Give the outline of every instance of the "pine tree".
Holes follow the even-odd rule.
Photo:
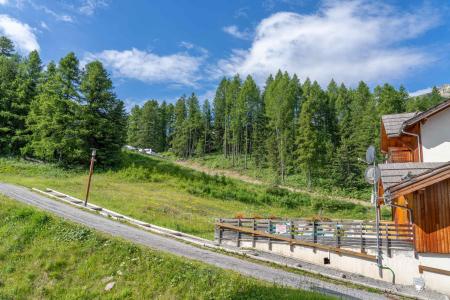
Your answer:
[[[367,149],[370,145],[379,146],[379,120],[380,116],[377,113],[377,108],[374,97],[370,92],[369,87],[364,82],[360,82],[356,90],[352,92],[353,97],[352,102],[352,126],[354,129],[352,133],[351,140],[355,147],[355,158],[363,158]],[[360,180],[357,184],[363,184],[363,173],[366,166],[359,164],[360,171],[358,176],[355,177]]]
[[[166,112],[167,120],[166,133],[167,137],[166,142],[166,149],[164,150],[169,150],[172,144],[174,133],[175,127],[174,129],[175,119],[175,111],[174,113],[175,108],[173,104],[169,103],[167,106]]]
[[[167,114],[169,113],[167,104],[164,100],[161,105],[159,107],[159,111],[160,121],[161,123],[159,127],[160,127],[161,134],[160,145],[159,147],[161,152],[166,150],[168,146],[168,125],[170,116]]]
[[[135,105],[131,110],[130,114],[128,118],[127,135],[127,142],[129,145],[137,147],[138,145],[139,133],[141,120],[142,110],[138,105]]]
[[[241,141],[242,147],[240,147],[244,155],[244,168],[247,168],[247,163],[248,155],[252,153],[253,149],[253,135],[256,128],[257,117],[261,112],[261,108],[260,93],[258,88],[253,78],[249,75],[244,82],[238,96],[238,100],[237,101],[242,134]]]
[[[163,151],[162,146],[162,140],[163,138],[162,133],[163,129],[161,119],[161,112],[157,100],[150,100],[146,101],[142,108],[141,115],[139,121],[138,141],[137,145],[142,148],[149,148],[153,150],[158,152]]]
[[[187,156],[190,157],[194,155],[199,147],[198,146],[199,141],[202,140],[202,131],[201,133],[202,125],[202,121],[200,108],[197,96],[193,93],[187,100],[187,117],[185,121],[185,125],[188,132]],[[201,151],[201,145],[199,150]]]
[[[381,87],[377,86],[374,91],[374,95],[377,102],[378,113],[381,117],[381,115],[397,113],[403,113],[406,109],[406,100],[408,99],[408,95],[405,89],[402,86],[399,91],[396,91],[394,87],[388,84],[385,84]]]
[[[203,154],[210,153],[212,150],[213,143],[212,136],[212,113],[210,104],[208,99],[206,99],[202,107],[202,129],[203,133],[202,146],[202,150],[201,150]]]
[[[213,138],[214,142],[213,146],[214,150],[219,150],[224,149],[223,147],[224,143],[223,139],[225,134],[226,106],[226,95],[227,87],[229,83],[229,79],[223,78],[220,83],[216,91],[213,103],[214,118],[213,133]]]
[[[56,68],[55,64],[51,62],[47,67],[47,70],[44,75],[44,81],[40,88],[37,96],[32,102],[30,106],[30,112],[27,118],[27,126],[31,132],[30,143],[24,148],[23,152],[44,160],[53,162],[54,161],[64,164],[80,163],[85,156],[86,152],[86,145],[80,133],[80,109],[77,103],[65,97],[67,95],[65,86],[62,77],[64,71],[60,68]]]
[[[172,148],[174,153],[180,157],[187,158],[189,154],[188,147],[188,131],[186,127],[185,127],[187,115],[186,100],[184,95],[176,102],[174,109],[174,132],[172,142]]]
[[[303,102],[299,120],[299,128],[296,142],[297,146],[297,152],[298,162],[301,168],[306,175],[309,189],[312,185],[312,180],[314,175],[314,171],[318,164],[320,159],[319,158],[320,152],[324,150],[320,148],[319,134],[316,127],[315,116],[317,110],[318,98],[321,97],[322,90],[312,87],[308,89],[308,93]]]
[[[125,143],[126,135],[126,116],[123,102],[117,99],[113,91],[112,81],[100,61],[94,61],[87,64],[81,78],[80,90],[82,94],[82,133],[87,143],[87,152],[85,158],[89,157],[89,149],[93,148],[97,149],[97,160],[99,165],[111,166],[119,162],[121,149]]]
[[[42,63],[39,55],[37,51],[32,51],[27,58],[20,63],[18,75],[16,79],[16,97],[13,110],[17,117],[15,127],[15,133],[12,142],[12,147],[17,154],[29,141],[30,132],[27,130],[25,125],[27,116],[29,112],[31,101],[38,95],[38,85],[40,84],[42,73]]]
[[[240,112],[237,101],[241,86],[241,81],[239,75],[235,75],[228,85],[227,84],[225,103],[225,111],[224,134],[223,140],[224,146],[224,155],[226,158],[231,154],[234,166],[238,149],[238,145],[240,138],[241,134],[240,130],[241,126]]]
[[[338,96],[336,100],[336,106],[339,113],[337,117],[338,123],[340,141],[333,159],[333,175],[334,183],[338,186],[349,187],[353,187],[356,183],[362,181],[357,177],[361,176],[357,153],[357,146],[352,138],[353,138],[355,128],[353,127],[352,112],[352,98],[350,93],[342,83],[338,91]]]
[[[5,56],[9,57],[13,55],[14,53],[14,45],[12,41],[8,38],[4,36],[0,36],[0,56]]]
[[[17,119],[17,116],[14,111],[17,98],[16,84],[17,84],[16,80],[19,70],[19,62],[17,57],[12,57],[13,49],[12,42],[5,37],[1,37],[0,40],[0,154],[12,154],[15,152],[12,144],[12,140],[15,135],[15,127]]]
[[[297,94],[292,92],[290,88],[290,79],[288,74],[279,71],[274,80],[267,85],[264,97],[266,116],[268,120],[267,126],[269,135],[268,139],[269,159],[273,169],[276,170],[281,179],[284,180],[287,173],[287,167],[289,163],[289,150],[293,145],[292,134],[293,128],[292,123],[295,118],[296,107],[297,103]]]

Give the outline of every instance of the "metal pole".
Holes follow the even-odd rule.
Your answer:
[[[87,206],[88,199],[90,190],[91,180],[93,174],[95,158],[96,154],[96,149],[92,149],[92,153],[90,163],[90,168],[88,181],[86,193],[85,199],[84,206]]]
[[[380,206],[378,202],[378,181],[375,180],[373,186],[373,190],[375,202],[374,205],[375,205],[376,217],[376,224],[377,244],[377,264],[380,269],[380,273],[381,272],[382,264],[382,256],[380,236],[380,228],[379,230],[381,217],[380,214]],[[376,160],[374,160],[373,165],[374,171],[376,167]]]

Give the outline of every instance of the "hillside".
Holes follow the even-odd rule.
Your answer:
[[[90,201],[119,212],[147,222],[212,239],[215,218],[240,216],[281,217],[307,217],[367,219],[373,219],[372,210],[367,207],[347,202],[310,196],[304,193],[295,193],[282,189],[252,184],[219,176],[212,176],[176,165],[172,162],[125,151],[122,158],[122,166],[113,170],[96,170],[93,179]],[[24,186],[44,189],[49,187],[82,199],[84,198],[87,175],[86,170],[76,169],[64,169],[54,165],[28,162],[22,160],[0,159],[0,181],[19,184]]]
[[[249,163],[246,168],[241,164],[237,164],[233,165],[229,160],[223,159],[223,155],[219,154],[210,154],[205,156],[185,160],[175,159],[173,161],[178,164],[211,175],[215,175],[224,176],[244,181],[249,183],[261,185],[275,185],[281,188],[294,192],[307,194],[311,196],[360,204],[364,206],[371,206],[369,201],[371,189],[368,184],[366,189],[357,190],[341,189],[335,186],[323,184],[320,186],[308,188],[303,177],[296,175],[292,175],[286,176],[286,180],[283,184],[277,183],[276,179],[270,169],[264,168],[258,168]]]
[[[0,196],[0,240],[0,299],[90,299],[102,297],[104,299],[134,299],[141,298],[151,299],[236,299],[328,299],[327,297],[308,292],[274,286],[200,263],[183,259],[134,245],[128,242],[97,233],[87,228],[67,222]],[[105,292],[105,288],[111,282],[115,283],[111,290]]]

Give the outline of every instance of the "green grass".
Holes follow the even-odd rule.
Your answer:
[[[169,161],[152,158],[134,153],[124,152],[122,166],[114,170],[97,170],[93,177],[90,201],[94,203],[147,222],[212,239],[215,219],[231,217],[238,215],[249,217],[314,217],[318,215],[329,218],[360,219],[373,219],[373,213],[371,209],[363,206],[341,201],[320,199],[303,193],[292,193],[282,189],[250,184],[217,176],[211,176],[176,165]],[[4,158],[0,160],[0,181],[18,184],[28,187],[35,187],[43,189],[48,187],[84,199],[87,171],[78,169],[70,170],[51,165]]]
[[[242,276],[234,272],[226,271],[198,262],[183,259],[135,245],[125,241],[100,234],[85,227],[73,224],[0,196],[0,293],[0,299],[164,299],[329,299],[329,297],[309,292],[277,286]],[[103,291],[109,281],[114,281],[115,285],[111,291]]]
[[[244,158],[242,157],[233,164],[233,161],[229,159],[224,159],[222,154],[214,153],[194,158],[192,160],[204,166],[215,169],[233,170],[247,176],[261,180],[268,183],[277,183],[277,177],[271,169],[267,167],[263,168],[257,168],[253,160],[247,160],[247,167],[245,169]],[[367,185],[367,188],[359,189],[342,188],[335,185],[330,179],[324,178],[316,178],[314,185],[311,190],[317,193],[321,193],[325,195],[331,193],[336,196],[347,197],[368,201],[370,201],[371,187]],[[303,174],[291,174],[293,175],[288,175],[283,184],[294,188],[307,189],[308,184],[306,176]]]

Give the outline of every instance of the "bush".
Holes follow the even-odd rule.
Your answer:
[[[349,202],[340,201],[328,199],[327,200],[319,199],[321,200],[318,199],[313,202],[313,209],[317,211],[322,210],[324,210],[330,212],[334,212],[342,210],[351,210],[355,208],[356,204]]]
[[[271,186],[266,189],[266,193],[276,196],[285,196],[289,194],[289,191],[287,189],[281,188],[277,186]]]

